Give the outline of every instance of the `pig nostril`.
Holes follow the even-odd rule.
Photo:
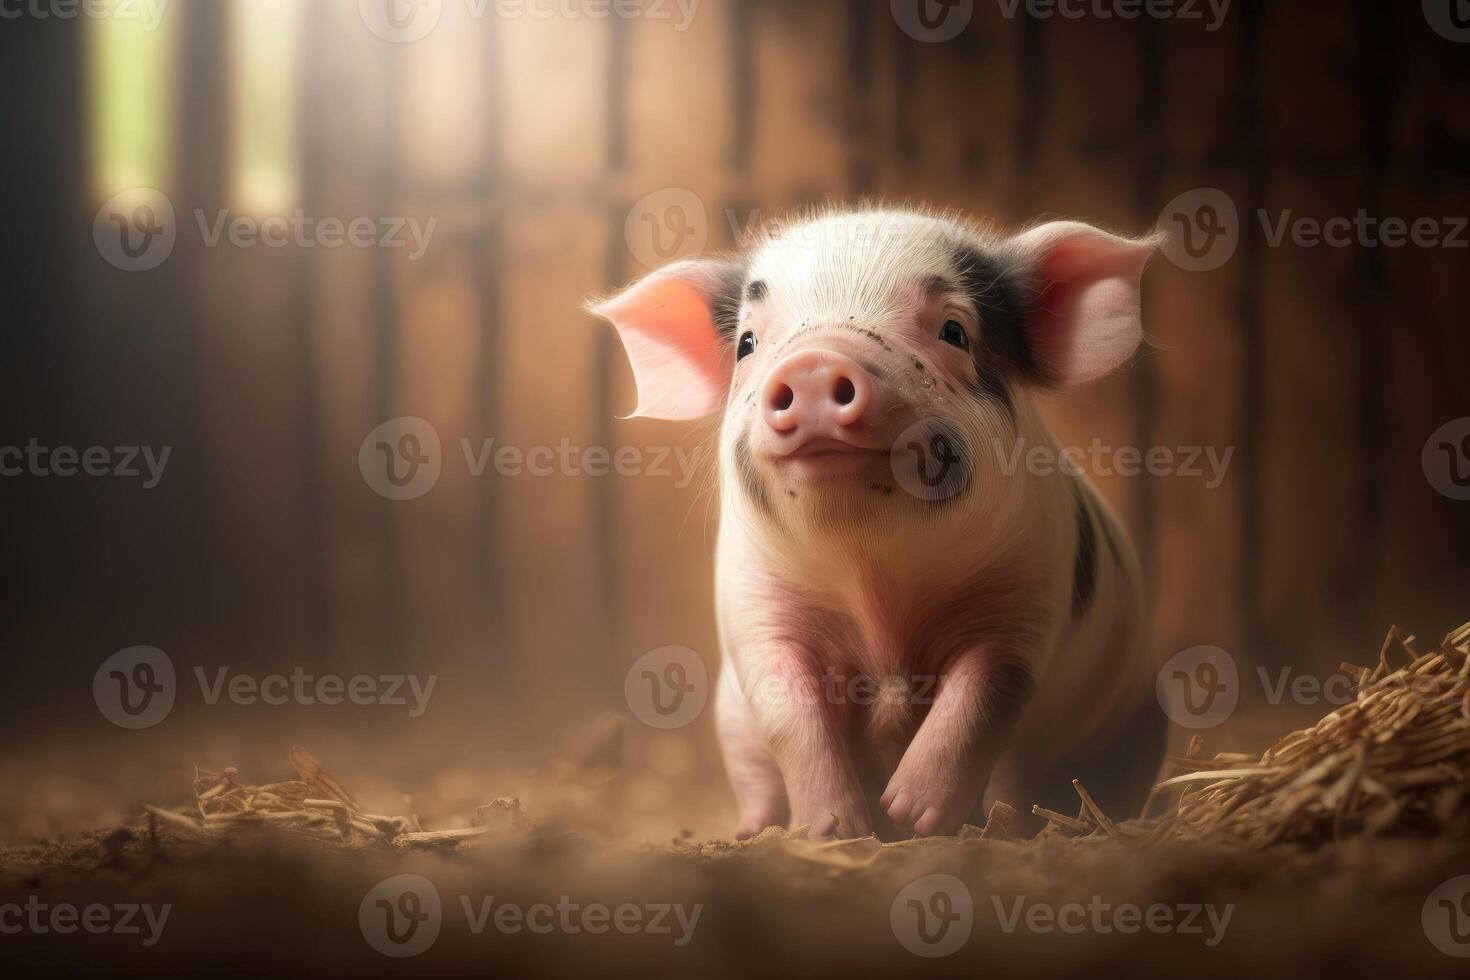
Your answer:
[[[848,405],[853,401],[856,395],[855,387],[851,379],[844,377],[838,380],[834,390],[834,397],[839,405]]]
[[[794,400],[794,391],[788,386],[783,384],[778,387],[771,400],[772,408],[778,411],[782,411],[788,409],[792,404]]]

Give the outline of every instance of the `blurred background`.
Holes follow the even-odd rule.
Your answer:
[[[717,667],[712,611],[713,500],[707,464],[690,480],[679,462],[708,446],[709,428],[624,420],[635,394],[617,339],[579,304],[677,256],[723,247],[793,208],[869,197],[961,209],[1012,227],[1049,215],[1082,218],[1128,234],[1187,220],[1214,252],[1158,259],[1145,279],[1145,326],[1153,343],[1130,372],[1047,403],[1063,444],[1233,450],[1225,478],[1097,475],[1140,546],[1156,607],[1152,639],[1159,660],[1199,643],[1229,650],[1242,670],[1241,708],[1207,739],[1211,749],[1254,748],[1289,725],[1255,679],[1257,666],[1328,678],[1341,660],[1370,661],[1392,622],[1433,640],[1469,617],[1470,504],[1436,489],[1431,434],[1470,413],[1466,317],[1470,49],[1451,3],[1235,3],[1136,19],[1008,3],[815,0],[476,3],[471,0],[136,0],[97,17],[40,2],[0,24],[7,81],[3,447],[146,447],[168,459],[155,487],[142,478],[17,474],[0,478],[4,520],[0,777],[10,787],[0,837],[26,837],[91,826],[138,803],[186,800],[190,765],[236,765],[257,782],[287,777],[286,747],[306,743],[350,786],[391,788],[446,816],[498,795],[547,796],[548,776],[623,756],[618,806],[646,833],[727,833],[729,812],[707,711],[685,728],[659,733],[630,714],[624,674],[647,651],[682,644]],[[197,678],[403,673],[439,679],[422,715],[391,705],[208,704]],[[177,701],[165,720],[137,731],[114,726],[94,699],[93,676],[113,653],[141,643],[166,652],[177,674]],[[1272,243],[1279,220],[1350,218],[1433,219],[1438,245]],[[405,416],[433,427],[438,475],[406,500],[371,472],[379,425]],[[633,450],[636,474],[591,475],[592,459],[547,475],[474,468],[486,447]],[[213,229],[313,224],[272,245]],[[361,242],[330,245],[324,219],[368,222]]]

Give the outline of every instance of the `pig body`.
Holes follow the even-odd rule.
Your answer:
[[[1098,378],[1127,360],[1140,342],[1138,282],[1154,241],[1123,239],[1081,224],[1058,221],[1007,239],[949,215],[866,209],[818,214],[774,231],[737,257],[680,263],[658,271],[594,309],[616,325],[634,364],[642,414],[679,420],[723,412],[719,438],[721,509],[716,585],[722,664],[716,701],[718,732],[738,809],[737,838],[771,825],[810,826],[814,835],[947,834],[982,818],[987,799],[1063,806],[1077,777],[1114,813],[1131,813],[1141,802],[1162,755],[1163,723],[1153,697],[1153,665],[1143,641],[1143,602],[1135,559],[1120,525],[1083,476],[1055,464],[1058,448],[1034,404],[1036,391]]]

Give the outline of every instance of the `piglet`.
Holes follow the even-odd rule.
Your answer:
[[[1110,509],[1075,467],[1030,465],[1035,447],[1058,451],[1035,403],[1040,392],[1099,379],[1131,359],[1141,340],[1140,277],[1158,238],[1128,239],[1079,222],[1052,221],[1007,237],[953,215],[899,210],[824,211],[766,231],[738,254],[676,262],[589,307],[617,328],[639,390],[635,416],[690,421],[719,413],[720,518],[715,595],[722,660],[716,697],[717,730],[738,808],[737,839],[771,825],[808,826],[816,836],[954,834],[998,798],[1029,814],[1033,802],[1075,810],[1071,779],[1080,778],[1107,811],[1128,816],[1138,808],[1160,763],[1165,725],[1154,697],[1154,666],[1146,648],[1140,575],[1128,538]]]

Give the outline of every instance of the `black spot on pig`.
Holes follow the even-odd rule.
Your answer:
[[[1025,297],[1026,285],[1016,271],[972,243],[962,242],[953,246],[951,259],[959,286],[972,300],[981,317],[981,342],[971,350],[976,372],[976,390],[982,395],[1001,402],[1013,419],[1015,414],[1010,385],[1014,383],[1044,384],[1048,381],[1036,360],[1026,328],[1030,310]]]
[[[745,291],[745,298],[747,302],[758,302],[764,299],[767,294],[767,287],[764,280],[754,280],[747,285]]]
[[[735,262],[721,262],[717,268],[717,274],[711,288],[710,301],[712,316],[718,330],[723,338],[733,343],[738,326],[745,273],[744,266]]]
[[[1096,591],[1098,566],[1098,545],[1095,519],[1087,498],[1087,492],[1079,480],[1072,480],[1077,531],[1072,602],[1072,614],[1075,619],[1085,612]]]

